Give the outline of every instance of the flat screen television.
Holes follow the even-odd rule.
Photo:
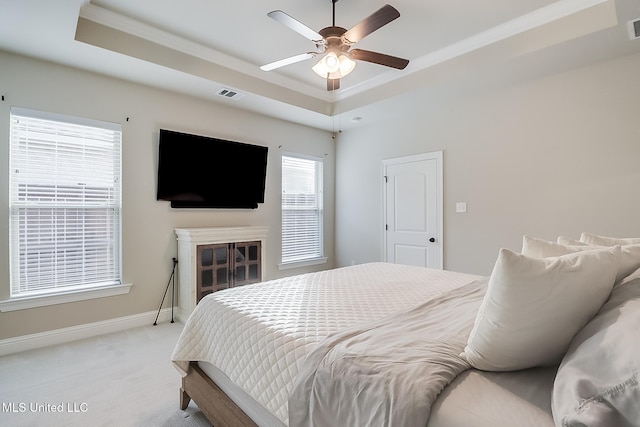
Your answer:
[[[268,147],[161,129],[159,133],[159,141],[157,187],[157,200],[170,201],[173,208],[257,208],[259,203],[264,203]]]

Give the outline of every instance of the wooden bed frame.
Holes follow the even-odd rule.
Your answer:
[[[182,410],[186,409],[192,399],[195,402],[206,417],[215,427],[257,427],[257,424],[238,407],[201,369],[196,362],[190,362],[187,375],[182,378],[182,385],[180,391],[180,406]]]

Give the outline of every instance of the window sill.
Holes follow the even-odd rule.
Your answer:
[[[328,259],[327,257],[320,257],[316,258],[298,261],[283,263],[278,264],[278,270],[285,270],[303,267],[322,264],[326,263]]]
[[[97,288],[77,290],[54,294],[20,297],[18,297],[3,301],[0,301],[0,312],[7,312],[66,303],[119,295],[128,294],[132,284],[123,284],[121,285],[114,285]]]

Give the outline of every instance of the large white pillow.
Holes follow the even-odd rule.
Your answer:
[[[570,245],[557,243],[531,237],[525,235],[523,238],[522,254],[527,256],[541,258],[561,256],[572,253],[590,250],[603,249],[608,246],[597,246],[585,244]],[[616,276],[616,282],[619,282],[640,267],[640,245],[623,245],[621,249],[620,255],[617,260],[618,264],[618,270]]]
[[[475,323],[462,356],[475,368],[491,371],[509,371],[559,363],[573,337],[597,312],[608,297],[615,280],[617,269],[616,257],[621,253],[619,247],[587,251],[551,258],[534,258],[515,253],[507,249],[501,249],[489,281],[487,292],[478,312]]]
[[[552,411],[556,427],[603,426],[628,427],[640,427],[640,340],[637,335],[640,328],[640,269],[627,278],[613,290],[609,299],[594,318],[575,336],[557,372],[552,395]]]
[[[581,233],[580,241],[591,245],[612,246],[621,245],[625,245],[640,244],[640,238],[617,238],[601,236],[591,234],[587,233]]]

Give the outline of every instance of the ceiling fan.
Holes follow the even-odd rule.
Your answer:
[[[269,12],[268,16],[314,42],[318,50],[317,52],[308,52],[273,62],[259,67],[265,71],[270,71],[278,68],[322,55],[322,59],[312,68],[314,72],[327,80],[327,90],[332,91],[340,88],[340,79],[350,73],[355,67],[355,60],[364,61],[402,70],[408,65],[409,60],[363,49],[350,49],[353,45],[378,29],[398,18],[400,14],[395,8],[387,4],[360,22],[349,30],[335,25],[335,5],[338,0],[331,0],[333,5],[333,25],[317,32],[280,10]]]

